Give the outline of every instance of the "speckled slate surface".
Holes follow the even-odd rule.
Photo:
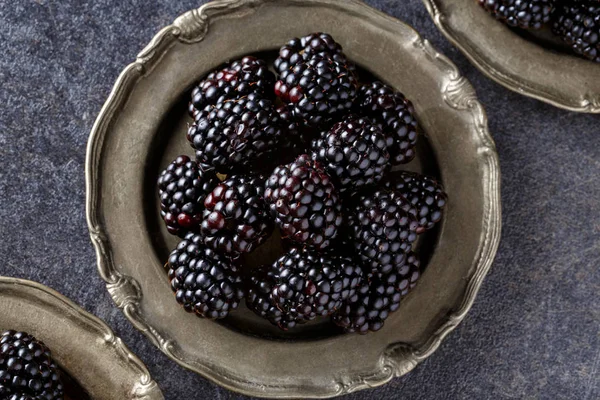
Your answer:
[[[498,147],[502,170],[503,238],[495,264],[466,320],[443,344],[439,350],[412,373],[381,388],[356,393],[344,399],[565,399],[592,400],[600,397],[600,116],[580,115],[563,111],[505,90],[482,75],[438,33],[420,0],[369,0],[370,4],[409,23],[454,61],[474,85],[489,114],[489,125]],[[0,234],[1,274],[35,280],[51,286],[108,322],[132,349],[143,359],[169,399],[243,399],[247,398],[220,388],[170,361],[131,326],[113,304],[95,269],[95,256],[88,237],[84,214],[84,164],[86,143],[91,126],[118,75],[156,32],[183,12],[203,2],[195,0],[118,1],[114,0],[0,0]]]

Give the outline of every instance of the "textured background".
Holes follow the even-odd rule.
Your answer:
[[[475,87],[488,112],[490,129],[496,141],[502,168],[503,236],[497,259],[468,317],[435,354],[407,376],[396,380],[383,387],[350,395],[345,399],[600,399],[600,272],[600,116],[573,114],[511,93],[482,76],[438,33],[420,1],[369,0],[372,5],[412,25],[455,62]],[[118,75],[160,28],[169,23],[179,14],[202,3],[196,0],[125,1],[105,0],[0,0],[0,238],[0,274],[36,280],[57,289],[109,323],[148,366],[168,399],[239,399],[246,398],[219,388],[170,361],[129,324],[113,304],[96,270],[95,257],[88,235],[84,215],[84,164],[86,143],[91,126]]]

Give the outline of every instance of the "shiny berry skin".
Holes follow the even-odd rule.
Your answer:
[[[273,272],[270,266],[263,266],[253,270],[247,281],[246,298],[246,304],[254,313],[267,320],[274,325],[285,331],[295,327],[299,323],[304,323],[305,321],[297,315],[287,312],[282,311],[271,298],[271,292],[273,288],[274,279]]]
[[[205,246],[200,235],[190,232],[170,255],[166,266],[171,286],[177,301],[187,312],[194,313],[198,316],[210,319],[216,319],[225,318],[229,313],[237,308],[244,295],[242,279],[239,269],[230,259]]]
[[[387,188],[397,191],[409,201],[413,208],[412,212],[417,218],[419,225],[416,233],[421,234],[430,229],[442,219],[444,209],[448,200],[448,196],[444,191],[442,185],[433,178],[415,173],[406,171],[402,171],[397,173],[383,184]]]
[[[35,399],[62,400],[64,395],[58,367],[53,359],[50,351],[43,343],[27,333],[9,330],[4,332],[0,337],[0,398]]]
[[[386,140],[379,127],[372,123],[368,118],[349,115],[340,122],[336,123],[330,130],[322,133],[320,138],[312,142],[312,157],[321,163],[336,180],[341,193],[350,190],[355,190],[363,186],[375,184],[381,180],[389,167],[389,154],[387,150]]]
[[[328,56],[317,55],[305,61],[297,63],[290,69],[281,72],[275,85],[275,94],[285,103],[289,104],[298,120],[311,127],[322,127],[327,125],[335,118],[349,111],[355,98],[358,84],[353,72],[345,65]]]
[[[276,222],[280,229],[283,237],[291,241],[320,249],[328,247],[337,234],[338,229],[342,223],[342,211],[338,193],[330,176],[319,162],[311,160],[309,155],[303,154],[292,163],[277,167],[266,181],[264,197]]]
[[[379,126],[385,136],[391,163],[393,165],[405,164],[413,160],[416,154],[416,146],[418,138],[418,126],[413,105],[404,95],[384,83],[378,81],[360,86],[354,105],[354,110],[357,114],[366,116]]]
[[[275,70],[280,74],[292,69],[297,64],[308,61],[315,56],[327,57],[331,58],[337,62],[347,66],[348,69],[354,70],[354,65],[348,61],[344,53],[341,45],[334,40],[332,36],[326,33],[318,32],[307,35],[301,38],[295,38],[291,40],[280,49],[278,58],[274,62]]]
[[[411,251],[407,254],[406,262],[395,267],[387,273],[372,272],[366,275],[356,291],[332,317],[332,321],[349,333],[365,334],[370,331],[377,331],[381,329],[389,315],[398,309],[401,301],[416,285],[421,275],[420,261],[415,253]]]
[[[416,217],[411,212],[411,203],[399,193],[391,190],[381,189],[373,193],[363,194],[354,199],[347,216],[348,233],[350,241],[366,267],[370,268],[375,273],[388,273],[396,267],[403,265],[406,260],[406,255],[411,249],[412,244],[416,240],[418,224]]]
[[[189,156],[182,155],[172,162],[161,174],[158,180],[159,194],[161,205],[161,214],[170,234],[183,236],[190,231],[197,231],[201,220],[204,198],[219,181],[214,171],[206,171],[194,161],[190,160]]]
[[[274,74],[269,70],[266,61],[250,56],[248,56],[231,63],[219,70],[215,71],[210,74],[193,89],[191,99],[189,110],[191,116],[194,117],[207,106],[219,104],[227,100],[234,100],[252,93],[255,93],[264,98],[269,98],[273,96],[273,87],[275,80]]]
[[[230,177],[215,187],[205,198],[203,216],[201,224],[201,233],[207,246],[215,250],[233,257],[237,257],[242,253],[248,253],[265,241],[271,233],[273,226],[269,212],[263,197],[264,178],[256,176],[245,176],[237,175]]]
[[[493,16],[497,19],[504,22],[508,25],[528,29],[540,29],[545,23],[549,22],[556,0],[476,0],[480,5]]]
[[[332,317],[332,322],[343,328],[345,332],[352,333],[366,334],[370,331],[374,332],[381,329],[389,315],[398,309],[401,301],[402,295],[395,287],[393,283],[388,281],[388,276],[378,277],[368,274],[357,290],[354,298],[344,304]]]
[[[270,100],[262,98],[254,93],[236,100],[228,100],[213,106],[208,106],[196,115],[195,123],[188,129],[187,139],[196,151],[196,158],[198,162],[208,165],[222,173],[228,173],[239,171],[246,173],[260,169],[262,164],[269,163],[284,137],[285,132],[279,119],[279,114]]]
[[[600,1],[593,1],[585,0],[580,2],[562,3],[558,3],[557,8],[554,14],[553,28],[553,32],[572,48],[575,53],[595,62],[600,62]]]
[[[341,307],[346,300],[353,296],[362,279],[362,270],[351,258],[326,252],[325,253],[306,248],[292,248],[278,259],[271,267],[273,279],[271,299],[284,314],[292,315],[300,320],[308,321],[320,316],[326,316],[331,314]]]

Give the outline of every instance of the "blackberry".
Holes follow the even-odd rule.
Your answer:
[[[480,5],[493,16],[497,19],[504,22],[510,26],[528,29],[540,29],[545,23],[549,22],[552,12],[554,8],[555,0],[476,0]]]
[[[275,84],[275,94],[284,102],[290,104],[296,117],[308,126],[321,127],[328,123],[335,117],[348,111],[351,107],[356,94],[357,82],[353,72],[344,64],[329,56],[316,55],[303,62],[299,62],[290,69],[281,72],[279,79]]]
[[[207,106],[217,104],[229,100],[236,99],[254,93],[259,95],[264,98],[268,98],[272,96],[275,77],[273,73],[269,71],[266,62],[251,56],[247,56],[239,60],[235,61],[221,69],[211,73],[193,89],[189,108],[190,114],[193,117]]]
[[[330,241],[336,237],[338,229],[342,223],[341,204],[338,197],[338,193],[330,177],[319,162],[311,160],[309,155],[303,154],[292,163],[280,166],[276,168],[266,182],[265,187],[264,197],[276,222],[280,229],[283,237],[301,244],[323,249],[330,245]]]
[[[203,216],[201,224],[201,232],[204,238],[204,242],[208,247],[235,257],[243,253],[251,252],[256,247],[263,243],[271,232],[272,226],[268,210],[263,198],[263,192],[264,178],[257,176],[231,176],[213,189],[205,198]]]
[[[384,275],[379,277],[369,273],[357,290],[354,298],[344,304],[332,317],[332,322],[341,327],[348,333],[356,333],[365,334],[371,331],[377,331],[381,329],[390,313],[396,311],[399,307],[402,295],[396,288],[393,279],[393,275]]]
[[[342,50],[342,46],[333,39],[332,36],[326,33],[316,32],[300,38],[296,38],[292,39],[280,49],[278,58],[274,62],[275,70],[280,74],[291,69],[298,64],[310,60],[313,56],[329,57],[339,63],[346,65],[348,69],[353,70],[355,69],[354,65],[348,61]]]
[[[219,181],[214,171],[206,171],[187,156],[183,155],[177,157],[161,174],[158,180],[159,194],[161,205],[161,214],[169,232],[175,235],[184,236],[187,232],[197,230],[201,220],[204,197],[217,185]]]
[[[64,395],[58,367],[52,358],[51,352],[43,343],[27,333],[9,330],[4,332],[0,337],[0,398],[4,398],[47,400],[62,400]]]
[[[421,275],[421,263],[416,253],[411,251],[408,254],[404,265],[396,269],[395,279],[396,279],[395,287],[401,294],[403,298],[415,287]]]
[[[272,102],[255,94],[251,94],[245,97],[235,100],[228,100],[213,106],[208,106],[197,115],[195,123],[189,128],[187,137],[192,146],[196,151],[196,157],[199,162],[213,167],[219,172],[225,173],[243,169],[254,169],[275,151],[282,138],[283,132],[279,118],[279,114],[273,106]]]
[[[567,2],[559,5],[555,13],[553,28],[553,32],[560,37],[578,54],[583,56],[588,59],[596,62],[600,62],[600,1],[589,1],[571,2]]]
[[[337,178],[341,192],[351,189],[356,189],[362,186],[374,184],[381,180],[389,166],[389,155],[387,150],[386,141],[380,129],[367,118],[360,118],[351,114],[342,121],[335,124],[328,132],[324,132],[318,140],[313,141],[313,150],[312,157],[323,164],[331,175]]]
[[[412,212],[417,218],[419,225],[416,233],[420,234],[432,228],[435,224],[441,220],[443,211],[446,205],[448,198],[441,185],[433,178],[406,171],[401,171],[391,180],[385,182],[384,187],[397,191],[409,201],[413,208]]]
[[[268,320],[272,324],[277,326],[283,330],[287,330],[293,328],[299,323],[304,323],[305,321],[290,313],[285,313],[271,300],[271,292],[273,288],[273,272],[269,266],[263,266],[253,270],[248,280],[246,295],[246,303],[249,309],[261,317]]]
[[[394,191],[383,189],[370,194],[362,195],[355,199],[354,207],[348,216],[347,221],[350,238],[356,251],[366,266],[378,273],[388,273],[398,266],[402,265],[406,260],[406,254],[410,249],[417,236],[418,223],[415,216],[411,212],[411,203],[399,193]]]
[[[342,305],[344,301],[353,296],[362,278],[362,271],[350,258],[330,253],[323,253],[307,248],[293,248],[278,259],[272,266],[273,282],[271,298],[278,308],[284,312],[307,321],[317,317],[330,315]]]
[[[169,279],[177,301],[188,312],[192,312],[201,317],[212,319],[225,318],[231,311],[236,309],[244,295],[242,280],[238,267],[228,258],[205,246],[202,242],[202,238],[199,234],[189,233],[170,254],[167,265]]]
[[[385,136],[392,165],[404,164],[410,162],[416,155],[415,147],[418,139],[417,122],[413,105],[404,95],[383,83],[378,81],[360,87],[354,107],[355,111],[359,114],[365,115],[378,125]]]

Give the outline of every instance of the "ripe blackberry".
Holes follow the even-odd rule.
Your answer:
[[[291,69],[285,70],[280,74],[279,79],[275,84],[275,94],[284,102],[290,104],[296,117],[308,126],[319,127],[330,122],[333,118],[349,110],[356,95],[357,81],[351,69],[329,56],[315,55],[309,59],[294,65]]]
[[[201,224],[201,231],[205,243],[208,247],[234,257],[238,256],[242,253],[250,252],[265,241],[272,230],[272,224],[267,207],[263,198],[264,178],[257,176],[241,176],[237,175],[230,177],[215,187],[205,198],[203,216]]]
[[[415,287],[421,275],[421,263],[416,253],[412,252],[408,253],[405,264],[403,266],[396,268],[395,280],[396,279],[395,287],[401,294],[403,298]]]
[[[261,317],[268,320],[272,324],[277,326],[283,330],[287,330],[293,328],[299,323],[304,323],[305,321],[290,313],[285,313],[271,300],[271,292],[273,288],[273,272],[269,266],[263,266],[252,271],[248,281],[246,293],[246,303],[249,309]]]
[[[292,163],[280,166],[276,168],[266,182],[265,187],[264,197],[276,222],[280,229],[283,237],[298,243],[321,249],[328,247],[331,240],[336,237],[338,229],[342,223],[341,204],[338,197],[338,193],[330,177],[319,162],[311,160],[309,155],[303,154]]]
[[[385,84],[379,81],[360,86],[354,108],[357,113],[370,117],[372,121],[378,124],[386,138],[391,165],[395,165],[409,163],[415,156],[416,152],[415,147],[418,139],[417,122],[413,105],[404,95]]]
[[[272,102],[255,94],[251,94],[239,99],[225,101],[214,106],[208,106],[197,115],[195,123],[189,128],[187,136],[188,140],[196,151],[196,157],[199,162],[214,167],[218,172],[227,173],[232,171],[253,169],[276,149],[282,138],[283,132],[279,118],[279,114],[273,106]]]
[[[273,278],[273,285],[271,293],[271,299],[283,312],[306,321],[312,320],[318,316],[325,316],[330,315],[342,305],[344,301],[353,296],[362,279],[362,270],[355,264],[351,258],[329,253],[323,253],[307,248],[292,248],[278,259],[271,267]]]
[[[158,180],[159,194],[161,205],[161,214],[170,234],[184,236],[187,232],[197,230],[201,221],[203,204],[205,196],[217,185],[219,181],[214,171],[206,171],[188,157],[183,155],[177,157],[161,174]]]
[[[578,54],[583,56],[588,59],[600,63],[600,1],[584,0],[586,1],[559,3],[558,7],[555,13],[553,28],[553,32],[564,40]]]
[[[377,331],[381,329],[390,313],[396,311],[399,307],[402,295],[396,288],[393,281],[393,275],[376,276],[372,274],[368,274],[357,290],[354,298],[344,304],[332,317],[332,321],[349,333],[354,333],[365,334],[370,331]]]
[[[63,386],[60,380],[58,367],[52,358],[50,350],[43,343],[27,333],[9,330],[4,332],[0,337],[0,398],[32,399],[63,400]]]
[[[330,174],[337,178],[339,186],[341,192],[356,189],[362,186],[369,185],[379,182],[389,167],[389,157],[385,138],[380,129],[367,118],[360,118],[351,114],[342,121],[337,123],[328,131],[323,133],[319,139],[313,141],[312,150],[312,158],[322,163]]]
[[[349,230],[349,235],[356,251],[366,266],[379,273],[386,274],[406,262],[406,254],[411,248],[412,243],[416,240],[418,224],[416,218],[411,212],[411,203],[399,193],[394,191],[383,189],[370,194],[362,195],[355,199],[355,204],[348,216],[347,223]]]
[[[278,58],[274,61],[274,66],[277,72],[281,74],[291,69],[298,64],[307,61],[315,56],[329,57],[339,63],[344,64],[351,70],[355,69],[354,65],[348,61],[342,50],[342,46],[333,39],[332,36],[326,33],[316,32],[300,38],[296,38],[292,39],[280,49]]]
[[[446,205],[448,199],[446,194],[443,189],[442,185],[432,178],[415,173],[406,171],[402,171],[395,175],[393,179],[385,182],[384,187],[397,191],[409,201],[413,209],[412,213],[416,216],[419,224],[416,233],[420,234],[432,228],[435,224],[441,220],[443,211]]]
[[[251,56],[248,56],[235,61],[221,69],[211,73],[193,89],[189,108],[190,114],[193,117],[207,106],[217,104],[227,100],[237,99],[250,94],[255,93],[264,98],[268,98],[272,96],[275,77],[273,73],[269,71],[266,62]]]
[[[237,308],[244,294],[241,276],[237,266],[228,258],[217,253],[203,244],[201,236],[190,232],[170,255],[166,267],[173,292],[175,293],[177,302],[188,312],[192,312],[201,317],[212,319],[224,318],[233,310]]]
[[[511,26],[529,29],[540,29],[545,23],[549,22],[552,12],[554,8],[555,0],[476,0],[480,5],[493,16],[497,19]]]

